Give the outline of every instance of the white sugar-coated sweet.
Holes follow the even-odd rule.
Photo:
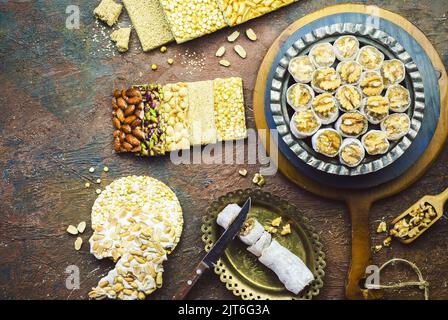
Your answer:
[[[359,49],[359,42],[357,38],[353,36],[349,35],[345,35],[340,37],[334,42],[334,48],[335,54],[338,60],[343,61],[354,60],[356,57],[358,53]]]
[[[310,50],[309,56],[314,65],[318,68],[323,67],[330,67],[335,62],[336,58],[333,45],[330,45],[332,44],[325,42],[327,43],[320,43],[313,46]]]
[[[295,112],[291,119],[290,123],[290,127],[291,131],[297,139],[302,139],[313,135],[321,126],[321,121],[319,117],[310,109],[310,110]],[[302,113],[306,113],[311,115],[316,124],[312,129],[313,130],[306,131],[300,130],[297,126],[297,118],[298,118],[302,117]]]
[[[226,206],[218,215],[217,220],[217,224],[226,229],[228,228],[238,215],[241,210],[241,207],[237,204],[233,203]]]
[[[342,138],[339,132],[334,129],[329,128],[325,128],[317,131],[312,137],[312,146],[315,151],[324,155],[328,157],[334,157],[338,155],[340,150],[340,147],[342,143]],[[321,146],[322,143],[319,137],[322,135],[326,136],[325,135],[337,138],[336,144],[329,143]],[[332,152],[330,153],[326,152],[329,150]]]
[[[387,139],[391,141],[395,141],[400,139],[408,133],[410,129],[410,119],[408,115],[404,113],[395,113],[388,116],[382,121],[380,126],[382,131],[386,133]]]
[[[247,245],[251,246],[252,245],[256,243],[265,231],[263,226],[254,218],[249,218],[245,223],[239,235],[240,240]]]
[[[265,231],[261,236],[256,243],[255,243],[246,249],[256,256],[259,257],[261,256],[263,250],[269,246],[272,240],[272,237],[270,233]]]
[[[274,272],[287,289],[295,294],[297,294],[307,286],[311,282],[314,280],[314,275],[299,257],[281,245],[274,239],[269,246],[262,251],[262,255],[260,256],[259,261]]]

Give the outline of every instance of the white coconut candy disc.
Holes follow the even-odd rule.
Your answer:
[[[91,217],[92,228],[94,232],[89,241],[91,246],[91,252],[96,258],[100,259],[111,256],[115,261],[123,254],[136,247],[145,247],[150,242],[157,242],[168,254],[173,250],[179,241],[182,231],[183,223],[182,210],[179,202],[173,191],[163,183],[153,178],[145,176],[130,176],[116,180],[106,187],[96,200],[92,208]]]

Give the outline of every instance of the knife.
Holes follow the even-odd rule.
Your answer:
[[[251,198],[249,197],[243,206],[235,220],[232,223],[223,233],[211,249],[205,256],[198,265],[189,275],[186,281],[183,281],[180,287],[172,298],[174,300],[183,300],[197,281],[206,270],[210,268],[213,268],[216,262],[225,250],[228,244],[233,240],[240,230],[246,220],[249,211],[251,206]]]

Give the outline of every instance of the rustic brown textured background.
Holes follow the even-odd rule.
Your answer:
[[[79,253],[72,248],[75,238],[64,232],[67,225],[89,220],[90,210],[96,196],[93,188],[83,189],[84,183],[102,177],[102,187],[119,177],[132,174],[145,174],[158,178],[174,189],[184,209],[185,226],[181,243],[165,264],[164,287],[153,294],[152,299],[167,299],[174,293],[179,282],[199,260],[203,249],[200,229],[201,217],[211,201],[231,190],[253,186],[249,178],[241,178],[236,170],[245,166],[252,177],[259,165],[173,165],[168,158],[146,159],[114,154],[111,142],[110,95],[114,87],[153,81],[165,82],[199,80],[236,75],[243,76],[248,127],[254,128],[251,104],[253,87],[258,67],[269,46],[286,26],[306,14],[334,3],[322,0],[304,0],[236,28],[242,32],[251,26],[260,38],[254,44],[242,36],[236,41],[248,50],[248,59],[240,60],[228,44],[226,57],[233,65],[228,68],[220,67],[214,53],[231,31],[227,29],[182,45],[170,45],[167,53],[141,51],[136,34],[132,34],[131,49],[127,54],[119,55],[108,40],[109,29],[96,24],[92,12],[96,1],[4,1],[0,2],[0,80],[2,84],[0,128],[0,299],[85,299],[89,290],[112,266],[112,262],[96,260],[88,251],[89,228],[83,236],[85,244]],[[267,178],[265,189],[298,205],[319,231],[327,256],[325,284],[319,299],[344,299],[344,280],[349,266],[350,246],[350,227],[347,211],[343,203],[321,199],[298,188],[281,175]],[[393,257],[405,258],[417,263],[430,285],[430,298],[448,299],[447,217],[445,216],[414,244],[407,246],[394,242],[392,247],[374,255],[374,263],[380,264]],[[368,1],[399,13],[417,25],[429,38],[448,66],[448,6],[445,0],[409,1]],[[421,196],[440,192],[448,186],[447,148],[420,181],[404,192],[375,204],[370,218],[374,243],[379,243],[385,236],[377,236],[374,231],[380,219],[390,220]],[[196,299],[234,298],[211,272],[202,278],[189,297]],[[65,267],[76,264],[81,270],[81,290],[68,291],[65,287]],[[79,4],[81,16],[80,30],[65,29],[66,8],[70,4]],[[422,293],[415,289],[386,291],[386,298],[421,299]],[[414,275],[398,265],[389,269],[386,279],[405,280]],[[128,26],[127,14],[123,13],[119,25]],[[157,73],[150,70],[152,62],[160,65]],[[172,56],[176,63],[169,67],[165,60]],[[100,171],[105,164],[111,169],[108,175]],[[90,166],[97,167],[94,175],[87,172]]]

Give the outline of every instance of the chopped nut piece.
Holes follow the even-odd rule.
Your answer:
[[[75,226],[71,225],[69,225],[66,230],[69,234],[76,235],[78,234],[78,230]]]
[[[161,53],[165,53],[167,51],[167,47],[166,46],[162,46],[160,49],[160,50]]]
[[[90,187],[90,183],[88,182],[87,181],[84,185],[85,188],[89,188]]]
[[[77,231],[82,234],[85,231],[86,227],[86,223],[85,221],[81,221],[78,225],[77,227]]]
[[[224,46],[222,46],[219,48],[218,49],[215,54],[216,57],[221,57],[225,54],[226,50]]]
[[[168,58],[167,61],[168,64],[171,65],[175,62],[174,61],[172,58]]]
[[[244,177],[248,176],[247,175],[247,170],[245,169],[241,169],[240,171],[239,169],[239,174]]]
[[[377,245],[374,247],[374,251],[376,252],[378,252],[382,249],[382,245]]]
[[[255,41],[257,40],[257,36],[254,31],[254,30],[250,28],[246,30],[246,35],[251,41]]]
[[[156,64],[152,64],[151,67],[151,69],[155,71],[156,69],[157,71],[158,66]]]
[[[226,26],[223,14],[219,8],[216,0],[190,0],[186,1],[172,0],[163,0],[160,1],[177,43],[181,43],[216,31]]]
[[[77,237],[77,239],[76,239],[74,244],[75,250],[79,251],[81,249],[83,241],[81,237]]]
[[[289,223],[285,225],[284,225],[280,234],[284,236],[291,233],[291,227]]]
[[[383,246],[385,247],[389,247],[391,244],[392,239],[389,235],[383,242]]]
[[[264,230],[272,234],[276,234],[278,231],[278,229],[276,227],[268,226],[263,227],[266,229]]]
[[[271,225],[275,227],[281,226],[280,225],[282,221],[282,217],[278,217],[276,218],[271,221]]]
[[[408,239],[416,237],[428,227],[432,221],[436,216],[434,208],[428,203],[421,203],[412,209],[407,215],[397,222],[395,224],[389,234],[398,238],[404,239]]]
[[[383,221],[378,225],[377,230],[377,231],[375,232],[380,233],[386,232],[387,228],[387,226],[385,222]]]
[[[265,185],[265,180],[263,176],[259,173],[256,173],[253,178],[252,181],[255,185],[256,184],[261,187]]]
[[[235,45],[234,48],[235,52],[242,58],[245,59],[247,56],[246,50],[240,45]]]
[[[227,60],[223,59],[219,61],[219,64],[225,67],[229,67],[230,66],[230,62]]]
[[[240,34],[239,31],[235,31],[227,37],[227,39],[229,42],[233,42],[238,38]]]

